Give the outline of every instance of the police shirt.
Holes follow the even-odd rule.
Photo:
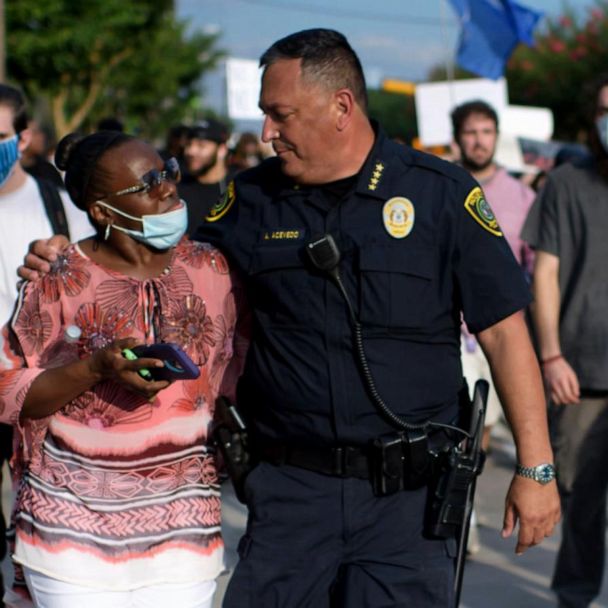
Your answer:
[[[335,284],[308,261],[304,245],[322,234],[332,234],[341,252],[339,271],[349,298],[363,328],[365,352],[379,393],[392,410],[413,423],[431,418],[445,422],[455,417],[457,394],[462,385],[459,334],[462,313],[471,331],[479,332],[527,305],[530,291],[478,184],[461,168],[390,141],[378,128],[376,141],[351,190],[341,198],[325,196],[321,187],[299,186],[283,174],[277,157],[237,176],[194,237],[218,246],[242,274],[253,317],[252,340],[238,391],[238,403],[257,434],[272,439],[310,444],[363,444],[382,433],[394,430],[377,411],[368,395],[355,352],[347,304]]]

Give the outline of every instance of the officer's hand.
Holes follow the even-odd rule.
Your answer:
[[[17,273],[20,278],[28,280],[34,280],[50,271],[52,262],[56,261],[57,257],[69,244],[69,240],[64,235],[56,235],[48,239],[43,239],[34,241],[30,243],[29,250],[24,259],[24,264],[17,269]]]
[[[125,388],[144,397],[147,401],[152,402],[155,398],[157,393],[170,385],[169,381],[147,381],[139,375],[138,370],[145,368],[160,367],[164,365],[162,361],[154,358],[140,358],[133,360],[129,360],[123,356],[122,351],[126,348],[132,348],[138,344],[138,340],[131,338],[116,341],[108,347],[95,351],[88,361],[91,373],[104,380],[111,380],[121,385]]]
[[[558,404],[570,404],[579,402],[580,392],[580,388],[577,375],[567,361],[563,357],[549,362],[542,366],[543,375],[547,390],[553,403]]]
[[[555,527],[561,517],[560,503],[555,480],[543,486],[534,480],[515,475],[511,483],[506,499],[503,528],[501,534],[503,538],[509,537],[513,532],[519,520],[519,530],[515,554],[520,555],[530,547],[539,544],[544,538],[552,535]]]

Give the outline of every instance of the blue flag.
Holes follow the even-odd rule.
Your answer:
[[[506,64],[511,54],[519,42],[533,45],[533,31],[543,14],[519,5],[511,0],[449,0],[460,18],[462,29],[457,57],[457,63],[463,68],[484,77],[496,79],[503,75]]]

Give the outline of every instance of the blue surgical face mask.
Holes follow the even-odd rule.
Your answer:
[[[608,114],[605,114],[596,120],[596,127],[599,139],[605,151],[608,152]]]
[[[18,145],[19,138],[17,134],[9,139],[0,143],[0,187],[2,187],[11,175],[14,167],[20,156]]]
[[[140,218],[135,217],[124,212],[102,201],[96,202],[120,215],[129,219],[143,223],[143,231],[138,231],[132,230],[116,225],[111,225],[112,228],[123,232],[135,239],[157,249],[162,250],[175,246],[186,232],[188,220],[186,203],[182,200],[182,205],[177,209],[165,213],[153,215],[144,215]]]

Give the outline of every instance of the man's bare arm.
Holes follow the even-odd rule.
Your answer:
[[[535,262],[533,286],[534,300],[533,317],[539,343],[541,359],[547,362],[543,365],[543,373],[551,399],[556,404],[578,403],[580,395],[580,389],[578,379],[575,372],[561,354],[559,335],[560,293],[558,277],[559,269],[559,257],[543,251],[538,251]]]
[[[549,439],[545,399],[539,367],[522,313],[516,313],[478,334],[478,340],[490,363],[493,379],[514,436],[519,464],[529,467],[554,461]],[[519,555],[551,534],[560,517],[560,504],[555,480],[544,486],[533,480],[514,475],[506,500],[504,523],[502,537],[510,536],[519,520],[518,542],[515,550]]]

